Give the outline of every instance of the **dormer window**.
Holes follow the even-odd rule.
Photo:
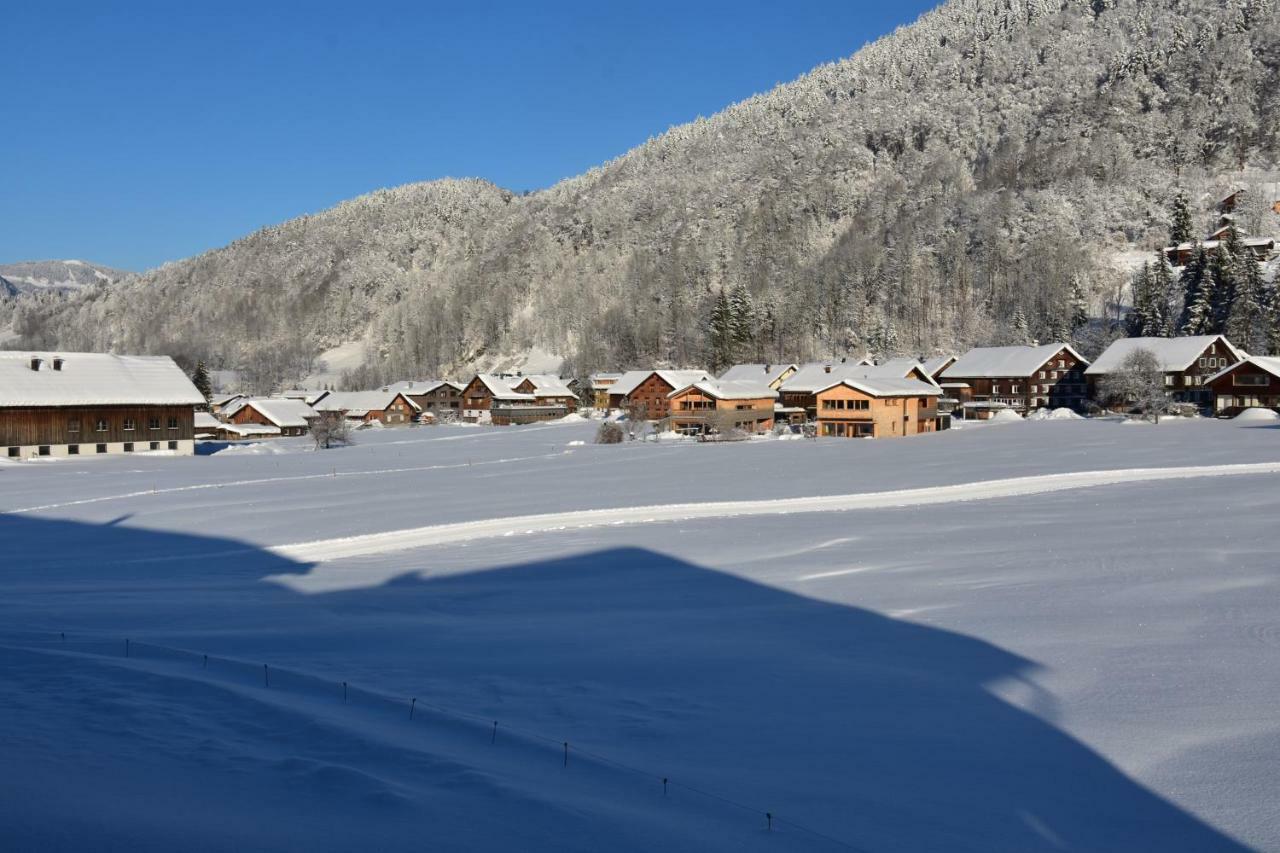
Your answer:
[[[30,358],[30,370],[38,372],[41,368],[43,361],[41,358],[34,356]]]
[[[61,371],[63,367],[64,363],[64,359],[60,356],[55,356],[52,360],[52,366],[53,370],[57,371]]]

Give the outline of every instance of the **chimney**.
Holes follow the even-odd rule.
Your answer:
[[[64,359],[60,356],[55,356],[52,360],[52,366],[53,370],[57,371],[61,371],[64,363]]]
[[[766,364],[764,367],[764,371],[767,375],[770,372],[771,366],[770,364]]]
[[[42,359],[36,356],[32,356],[30,360],[30,370],[38,372],[41,368],[42,363]]]
[[[824,365],[824,372],[828,374],[831,373],[832,367],[830,364],[826,364],[828,365]]]

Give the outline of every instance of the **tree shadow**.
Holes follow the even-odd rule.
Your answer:
[[[261,578],[306,572],[308,567],[240,542],[128,528],[0,515],[0,539],[15,546],[0,573],[3,586],[39,583],[49,591],[46,623],[76,609],[78,596],[128,595],[114,627],[102,600],[77,617],[96,628],[148,626],[154,637],[215,633],[222,618],[244,635],[294,638],[254,650],[283,667],[298,665],[283,657],[299,635],[340,635],[344,665],[363,659],[392,687],[421,686],[434,703],[522,723],[624,762],[768,808],[870,850],[1127,850],[1198,851],[1247,849],[1146,788],[1040,715],[1012,705],[991,692],[995,685],[1030,684],[1037,664],[980,639],[804,597],[639,548],[616,549],[459,574],[402,576],[379,587],[303,596]],[[174,587],[190,601],[159,618],[147,613],[147,585]]]

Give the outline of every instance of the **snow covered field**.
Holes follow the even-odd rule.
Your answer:
[[[982,426],[901,440],[592,446],[592,423],[502,428],[444,427],[362,433],[357,447],[318,453],[292,439],[189,458],[118,457],[0,465],[0,720],[7,773],[0,774],[0,848],[44,850],[349,850],[408,845],[445,850],[1280,850],[1274,803],[1280,801],[1280,613],[1272,527],[1280,509],[1280,429],[1270,423],[1046,421]]]

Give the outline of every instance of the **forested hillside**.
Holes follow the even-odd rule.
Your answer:
[[[319,352],[345,341],[367,337],[369,358],[358,379],[366,382],[456,370],[534,346],[567,356],[573,369],[709,362],[726,356],[797,359],[849,351],[922,353],[1020,337],[1055,338],[1079,332],[1083,313],[1098,314],[1129,280],[1116,255],[1165,243],[1171,202],[1179,188],[1187,193],[1196,231],[1209,231],[1206,203],[1229,180],[1274,169],[1280,157],[1280,20],[1268,0],[952,0],[914,24],[786,85],[664,134],[587,174],[522,197],[477,180],[449,180],[384,190],[257,233],[221,249],[64,300],[30,300],[9,309],[24,345],[166,353],[248,371],[249,381],[264,386],[305,375]]]

